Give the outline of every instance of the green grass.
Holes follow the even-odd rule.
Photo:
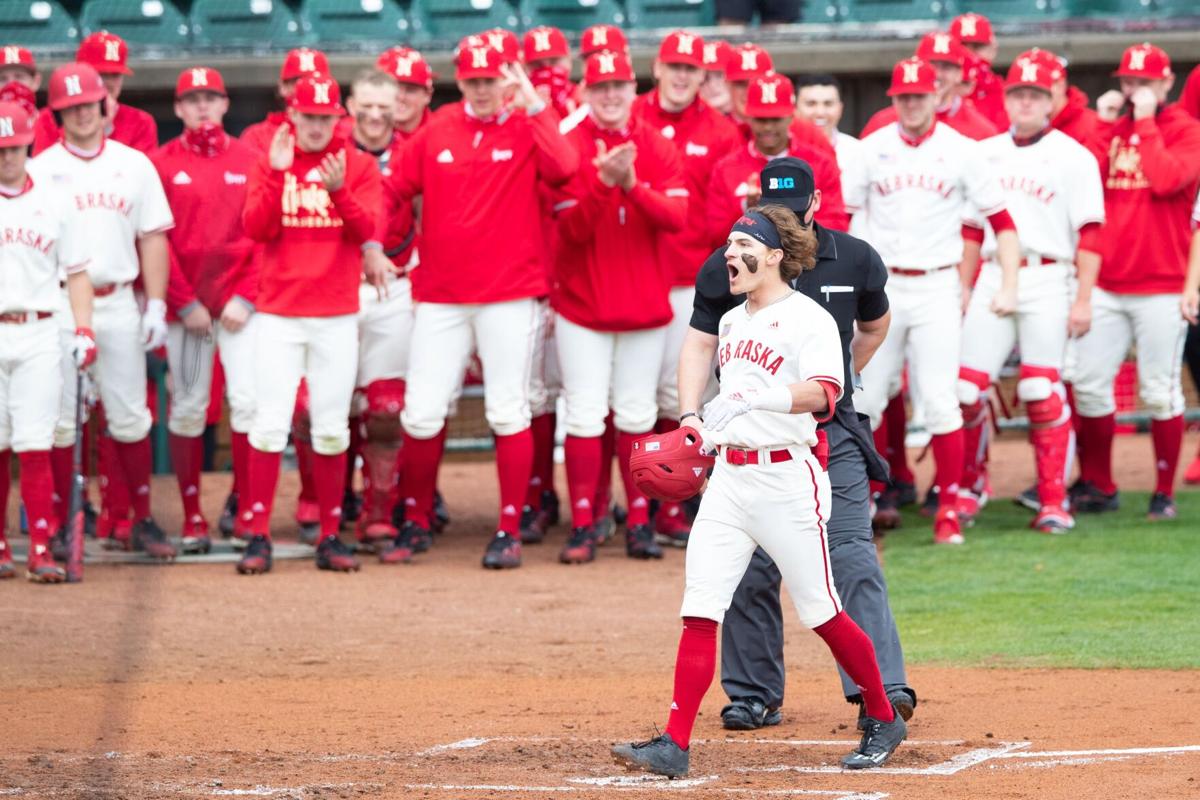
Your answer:
[[[1183,669],[1200,667],[1200,494],[1186,491],[1178,494],[1179,520],[1151,524],[1144,518],[1149,495],[1123,491],[1121,512],[1081,516],[1074,531],[1062,536],[1039,535],[1027,527],[1032,515],[1006,498],[989,503],[961,547],[933,546],[930,522],[913,513],[905,515],[903,527],[887,536],[884,560],[892,607],[897,618],[907,659],[911,662],[971,666]]]

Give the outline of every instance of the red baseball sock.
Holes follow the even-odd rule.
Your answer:
[[[826,643],[838,664],[855,683],[863,698],[867,715],[883,722],[891,722],[894,718],[894,711],[887,697],[883,686],[874,648],[870,639],[862,630],[845,612],[841,611],[831,619],[813,629]]]
[[[612,466],[616,445],[616,431],[613,421],[613,416],[610,412],[607,418],[605,431],[601,438],[602,449],[597,477],[595,499],[593,503],[593,514],[598,517],[607,514],[611,504]]]
[[[400,496],[405,502],[406,520],[426,529],[430,527],[430,512],[432,508],[441,448],[438,436],[427,439],[418,439],[405,432],[402,449],[404,453],[404,470],[400,477]]]
[[[636,485],[633,479],[629,464],[634,441],[644,437],[649,433],[631,433],[619,431],[617,435],[616,454],[628,505],[627,527],[649,524],[649,507],[647,498]]]
[[[238,494],[240,498],[248,498],[247,476],[248,472],[248,455],[249,447],[247,433],[231,432],[230,437],[233,473],[233,491]]]
[[[500,510],[497,530],[516,537],[519,533],[519,522],[522,503],[532,470],[534,457],[534,439],[531,429],[527,428],[515,434],[495,436],[496,462],[499,482]]]
[[[120,462],[115,442],[107,430],[104,415],[99,415],[96,438],[97,460],[97,470],[99,478],[102,511],[106,511],[111,525],[128,522],[130,510],[130,494],[128,482]]]
[[[20,491],[25,507],[31,546],[48,545],[54,520],[53,481],[50,453],[46,451],[32,451],[18,454],[20,466]],[[3,454],[5,465],[2,476],[7,487],[7,451]]]
[[[1111,464],[1112,445],[1115,434],[1115,414],[1109,414],[1101,417],[1079,417],[1079,454],[1081,479],[1092,482],[1098,490],[1107,494],[1117,491],[1112,477]]]
[[[199,489],[201,466],[203,455],[203,441],[201,437],[187,437],[170,434],[169,443],[172,463],[177,479],[185,517],[190,518],[201,514]]]
[[[11,485],[10,450],[0,450],[0,537],[4,532],[7,521],[7,503]],[[52,503],[54,498],[53,489],[53,476],[52,479]]]
[[[534,417],[531,422],[531,428],[533,440],[533,461],[531,475],[526,492],[525,505],[534,510],[540,510],[542,490],[553,488],[553,476],[556,418],[556,414],[551,413]]]
[[[247,456],[247,495],[240,499],[242,514],[246,509],[251,512],[253,518],[248,521],[249,531],[252,535],[263,535],[270,539],[270,520],[281,464],[281,453],[262,451],[250,446]]]
[[[564,451],[569,495],[572,506],[572,527],[589,527],[595,523],[593,502],[596,492],[595,480],[600,471],[601,456],[603,447],[601,437],[581,437],[570,435],[565,438]]]
[[[320,540],[337,535],[340,525],[342,511],[341,506],[345,490],[347,453],[343,452],[335,455],[326,455],[314,452],[312,458],[312,469],[320,515]]]
[[[680,427],[680,423],[674,419],[664,418],[657,419],[654,429],[654,433],[659,434],[668,433],[678,429]]]
[[[136,442],[128,443],[113,440],[114,449],[119,460],[122,473],[129,491],[129,497],[132,504],[136,519],[141,520],[150,517],[150,479],[152,464],[152,457],[149,437],[144,437]]]
[[[939,508],[952,507],[956,502],[963,468],[964,454],[964,436],[961,428],[950,433],[933,435],[931,441],[935,462],[935,483],[939,491]]]
[[[694,617],[684,617],[674,674],[674,684],[671,707],[665,731],[679,747],[686,750],[690,744],[690,737],[701,702],[714,677],[717,648],[717,623],[712,620]]]
[[[907,414],[902,392],[891,399],[884,413],[885,444],[885,449],[880,451],[888,460],[893,481],[908,483],[914,483],[914,476],[907,460],[906,437]]]
[[[1173,496],[1174,483],[1181,450],[1185,426],[1183,416],[1181,415],[1165,420],[1151,420],[1151,432],[1156,465],[1156,485],[1155,492]]]

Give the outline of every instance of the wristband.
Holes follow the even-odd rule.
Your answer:
[[[792,396],[790,388],[786,385],[780,385],[761,389],[747,391],[742,393],[753,409],[769,411],[786,414],[791,412],[792,404]]]
[[[689,411],[680,415],[678,421],[681,423],[689,417],[695,417],[703,423],[703,419],[698,412],[693,411]]]
[[[376,250],[383,251],[383,246],[381,242],[374,240],[368,240],[361,245],[361,252],[365,254],[368,250]]]

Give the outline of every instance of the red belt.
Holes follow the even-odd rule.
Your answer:
[[[103,297],[108,296],[123,288],[130,286],[132,282],[124,282],[120,283],[115,283],[102,286],[97,286],[93,287],[93,297]]]
[[[40,311],[36,312],[11,312],[0,314],[0,323],[9,324],[24,324],[30,322],[46,319],[53,316],[53,312]]]
[[[1060,260],[1044,256],[1040,256],[1033,259],[1029,259],[1023,258],[1019,263],[1019,267],[1046,265],[1058,263],[1058,261]]]
[[[723,457],[726,462],[733,465],[756,465],[760,464],[759,450],[750,450],[726,447],[723,451]],[[794,458],[790,451],[786,449],[769,451],[769,463],[778,463],[790,461]]]
[[[893,274],[904,276],[908,276],[919,277],[953,268],[958,265],[952,264],[928,269],[905,268],[895,267],[889,267],[889,271]]]

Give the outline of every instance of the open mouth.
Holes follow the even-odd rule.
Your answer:
[[[727,268],[729,275],[730,281],[733,282],[737,278],[740,273],[739,269],[734,263],[727,262]]]

